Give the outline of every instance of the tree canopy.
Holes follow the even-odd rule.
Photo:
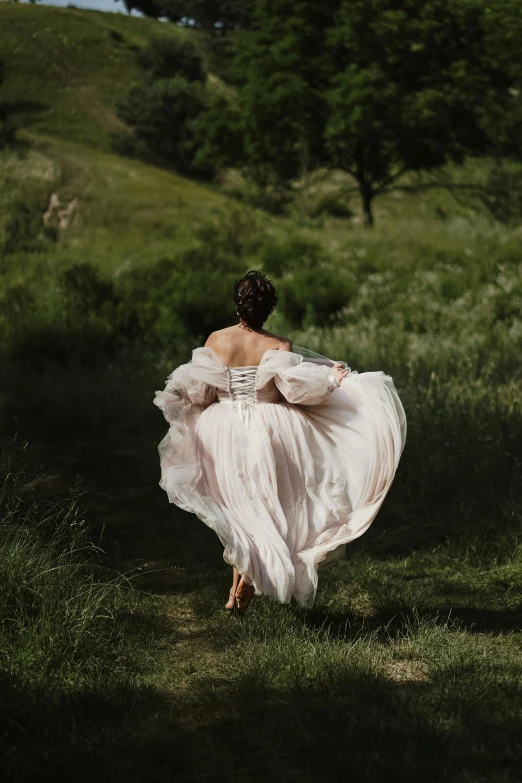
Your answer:
[[[123,0],[129,13],[134,9],[141,11],[144,15],[155,18],[164,17],[175,23],[183,22],[203,29],[224,31],[241,28],[247,28],[250,24],[251,17],[254,0]]]
[[[460,162],[468,155],[482,155],[494,148],[490,118],[496,114],[505,117],[517,101],[513,60],[520,23],[513,0],[500,0],[492,9],[479,0],[460,0],[454,4],[443,0],[282,0],[258,0],[255,6],[251,32],[241,37],[238,62],[243,78],[239,93],[239,102],[244,120],[246,156],[252,175],[265,182],[272,178],[287,182],[318,166],[334,167],[350,173],[357,182],[368,224],[372,223],[372,201],[406,172],[428,170],[450,161]]]

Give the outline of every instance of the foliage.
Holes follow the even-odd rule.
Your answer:
[[[324,44],[324,32],[332,22],[331,3],[319,3],[302,0],[296,3],[288,0],[261,0],[255,7],[253,31],[238,41],[237,69],[242,78],[242,86],[239,91],[238,101],[243,116],[248,173],[257,181],[264,185],[290,180],[315,167],[325,156],[322,133],[327,117],[324,91],[329,65]]]
[[[173,22],[182,22],[213,31],[225,31],[238,28],[247,28],[251,20],[252,9],[256,0],[158,0],[162,10],[162,14]]]
[[[16,110],[16,122],[21,129],[71,143],[78,143],[88,148],[111,151],[114,137],[125,133],[125,128],[114,109],[114,104],[144,80],[137,62],[137,53],[159,37],[174,41],[191,37],[190,31],[171,24],[160,24],[154,19],[82,9],[62,9],[51,6],[0,3],[0,56],[8,65],[2,90],[2,99]]]
[[[248,28],[251,21],[252,10],[255,0],[123,0],[129,15],[133,9],[141,11],[144,15],[153,18],[165,17],[173,22],[221,33],[240,28]]]
[[[160,80],[147,86],[134,88],[127,97],[118,104],[118,114],[132,128],[137,144],[136,149],[147,159],[158,164],[170,167],[181,173],[189,173],[208,176],[210,172],[207,167],[198,165],[195,159],[198,147],[193,130],[193,122],[201,115],[205,108],[205,92],[198,82],[189,82],[181,76]]]
[[[146,18],[157,19],[161,16],[161,8],[160,3],[156,0],[123,0],[126,9],[130,16],[132,10],[139,10]],[[117,3],[119,0],[115,0]]]
[[[321,3],[262,0],[256,6],[252,33],[240,40],[239,66],[245,76],[238,100],[245,118],[245,144],[251,176],[264,183],[274,176],[287,182],[323,164],[347,171],[357,182],[367,222],[372,224],[372,200],[396,182],[404,172],[430,170],[449,161],[462,162],[466,155],[484,154],[492,144],[487,132],[487,118],[508,112],[515,103],[513,57],[518,63],[512,28],[494,24],[497,15],[474,0],[450,6],[441,0],[411,2],[401,8],[389,0]],[[516,26],[512,3],[505,6]]]
[[[38,194],[34,197],[15,200],[10,206],[9,213],[4,216],[2,237],[0,241],[0,259],[15,252],[42,252],[49,249],[49,245],[55,241],[57,237],[55,228],[51,226],[46,226],[42,224]]]
[[[203,170],[222,170],[241,161],[243,156],[243,132],[241,116],[235,103],[223,95],[209,93],[205,109],[197,116],[192,124],[192,129],[197,149],[194,158],[194,166]]]
[[[195,45],[192,41],[181,38],[160,37],[152,39],[146,47],[139,50],[137,57],[140,68],[144,71],[149,82],[181,76],[189,82],[205,82],[206,76],[201,57]]]
[[[313,217],[328,216],[336,218],[351,218],[354,214],[352,209],[338,196],[326,195],[319,199],[317,203],[313,207],[311,211],[311,216]]]
[[[491,167],[483,188],[471,193],[462,192],[455,195],[461,203],[470,204],[478,210],[482,208],[496,221],[508,225],[519,225],[522,221],[522,170],[521,165],[504,161],[496,161]]]

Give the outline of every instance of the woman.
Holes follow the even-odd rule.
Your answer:
[[[364,533],[374,519],[391,484],[405,443],[406,427],[405,414],[391,378],[382,372],[354,373],[342,362],[336,362],[292,345],[289,340],[262,329],[277,300],[275,288],[261,272],[252,271],[235,283],[234,298],[240,323],[211,334],[204,346],[194,349],[192,361],[175,369],[154,400],[171,426],[160,444],[161,485],[172,502],[196,515],[215,531],[224,547],[224,560],[235,568],[227,609],[245,613],[254,594],[264,594],[286,604],[293,598],[303,607],[312,606],[317,588],[317,567],[341,558],[346,544]]]

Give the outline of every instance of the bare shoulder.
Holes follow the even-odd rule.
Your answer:
[[[212,332],[208,337],[205,343],[205,347],[214,347],[225,344],[229,343],[232,337],[232,327],[228,327],[223,329]]]
[[[270,338],[275,350],[292,351],[292,343],[288,338],[265,331],[265,335]]]
[[[291,352],[292,350],[292,345],[291,341],[287,338],[281,338],[281,342],[279,348],[279,350]]]

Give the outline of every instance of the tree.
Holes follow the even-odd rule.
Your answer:
[[[133,9],[141,11],[144,15],[154,18],[165,17],[175,23],[182,23],[207,30],[224,32],[234,29],[247,29],[250,24],[254,0],[123,0],[129,15]]]
[[[160,3],[155,0],[122,0],[129,15],[131,14],[132,10],[139,10],[145,17],[158,19],[161,15],[161,8]],[[119,2],[121,0],[114,0],[115,2]]]
[[[342,169],[355,177],[367,225],[373,224],[372,204],[375,197],[394,186],[405,172],[430,170],[450,161],[460,162],[468,155],[486,154],[493,146],[487,118],[508,113],[514,102],[512,61],[517,38],[510,25],[520,34],[514,0],[498,0],[493,9],[479,0],[461,0],[451,3],[444,0],[312,0],[259,0],[255,9],[252,32],[242,37],[240,59],[244,74],[239,100],[245,123],[245,148],[253,175],[264,181],[269,175],[287,182],[318,166]]]
[[[333,24],[336,3],[330,0],[259,0],[255,7],[252,31],[241,38],[238,44],[236,67],[240,83],[238,100],[245,131],[245,150],[250,174],[261,184],[282,184],[321,164],[326,155],[323,134],[328,117],[327,110],[326,89],[331,73],[331,62],[325,48],[325,30]]]
[[[166,16],[171,22],[185,22],[203,29],[224,31],[241,28],[249,28],[254,0],[157,0],[162,9],[162,15]]]
[[[483,3],[469,0],[449,4],[444,0],[412,1],[399,4],[384,0],[352,0],[343,3],[337,28],[328,33],[338,68],[328,95],[329,115],[325,130],[328,151],[333,165],[350,173],[357,181],[367,222],[372,225],[372,200],[393,185],[404,172],[430,170],[450,161],[461,163],[466,156],[486,154],[490,146],[484,118],[495,106],[505,113],[510,103],[511,76],[507,63],[495,50],[501,43],[496,30],[492,36]]]

